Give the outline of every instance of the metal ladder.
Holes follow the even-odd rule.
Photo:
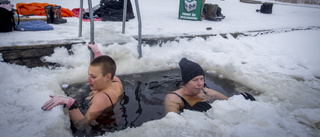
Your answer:
[[[138,46],[139,60],[142,56],[141,45],[141,30],[142,26],[141,19],[140,11],[139,7],[138,0],[135,0],[136,10],[138,18]],[[90,19],[90,42],[88,43],[93,44],[94,42],[94,22],[93,17],[92,4],[92,0],[88,0],[89,13]],[[78,37],[82,37],[82,27],[83,9],[83,0],[80,0],[80,4],[79,25],[79,32]],[[124,0],[123,11],[122,29],[122,33],[125,34],[125,24],[126,20],[127,6],[127,0]],[[94,55],[92,51],[90,49],[90,60],[92,60],[94,59]]]

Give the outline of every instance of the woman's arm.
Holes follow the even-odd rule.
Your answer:
[[[179,114],[180,110],[180,105],[181,99],[177,96],[173,94],[167,94],[165,98],[165,114],[169,113],[170,112],[174,112]]]
[[[59,105],[63,105],[69,110],[69,114],[70,118],[75,124],[76,127],[82,127],[89,124],[100,116],[106,108],[111,106],[112,105],[111,103],[105,94],[101,92],[97,93],[96,93],[95,97],[92,99],[92,103],[87,112],[85,115],[82,114],[78,107],[77,103],[73,98],[59,95],[55,96],[49,96],[52,98],[44,104],[41,108],[46,111],[50,111],[50,110]]]
[[[92,99],[92,103],[89,108],[85,115],[82,114],[78,108],[77,109],[69,110],[69,115],[71,120],[75,123],[78,123],[74,125],[81,126],[83,126],[83,124],[89,124],[93,121],[97,119],[103,112],[104,110],[112,105],[111,103],[105,94],[101,92],[97,93],[96,93],[95,97]]]
[[[60,95],[55,95],[57,96],[50,95],[50,97],[51,99],[44,104],[41,108],[45,111],[49,111],[55,107],[60,105],[64,105],[69,111],[70,116],[72,121],[75,121],[80,120],[78,121],[85,119],[85,118],[81,112],[80,111],[78,107],[77,103],[73,98]]]
[[[227,100],[228,98],[228,97],[219,92],[212,89],[206,88],[203,89],[208,92],[206,93],[211,97],[216,100]]]

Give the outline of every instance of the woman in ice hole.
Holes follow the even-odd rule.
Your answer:
[[[96,125],[99,118],[110,112],[113,112],[114,105],[120,101],[122,97],[123,91],[123,86],[119,78],[115,76],[116,69],[116,65],[114,60],[110,57],[105,55],[101,55],[101,52],[96,44],[89,44],[88,46],[91,48],[95,55],[95,58],[92,60],[88,69],[88,76],[87,81],[89,84],[91,91],[89,95],[85,100],[88,104],[89,108],[86,112],[82,112],[79,110],[77,101],[70,97],[59,95],[50,95],[51,99],[42,106],[42,109],[49,111],[55,107],[59,105],[63,105],[69,111],[69,115],[73,125],[78,129],[84,128],[89,125]]]
[[[206,111],[212,107],[209,103],[214,101],[215,100],[226,100],[229,98],[224,95],[214,90],[205,87],[204,76],[204,72],[200,65],[185,58],[183,58],[179,63],[179,64],[181,71],[182,80],[184,84],[185,85],[181,88],[166,95],[165,100],[165,113],[172,112],[179,113],[183,111],[183,109],[187,109],[192,110],[203,112]]]

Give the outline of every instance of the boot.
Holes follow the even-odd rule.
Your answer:
[[[218,6],[216,6],[213,4],[208,4],[205,9],[206,10],[205,13],[205,19],[207,20],[216,21],[217,17],[216,13]]]
[[[205,19],[211,21],[220,21],[226,17],[221,14],[221,10],[218,5],[214,4],[208,4],[205,9]]]
[[[53,23],[56,24],[66,23],[67,21],[67,20],[62,18],[61,13],[61,6],[56,6],[52,8],[52,11],[54,15],[53,18]]]
[[[52,11],[53,5],[49,5],[44,7],[46,16],[47,18],[47,23],[50,24],[48,23],[53,23],[53,12]]]

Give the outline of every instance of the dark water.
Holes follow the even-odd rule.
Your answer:
[[[169,71],[152,72],[148,73],[136,74],[124,75],[118,76],[121,80],[123,84],[124,88],[124,94],[123,98],[120,103],[116,105],[114,110],[116,117],[117,124],[111,129],[104,132],[112,132],[117,130],[121,130],[125,129],[129,127],[137,127],[141,125],[145,122],[153,120],[160,119],[164,116],[164,101],[165,95],[172,91],[176,90],[180,87],[182,82],[180,75],[180,70],[167,70]],[[209,88],[213,89],[229,97],[239,93],[235,91],[235,82],[228,80],[215,77],[206,74],[205,82]],[[88,84],[84,83],[75,83],[77,84],[72,84],[65,90],[66,94],[74,98],[81,104],[84,98],[87,97],[90,91]],[[95,135],[104,134],[99,132],[100,133],[89,133]],[[81,134],[77,134],[77,136],[81,136]]]

